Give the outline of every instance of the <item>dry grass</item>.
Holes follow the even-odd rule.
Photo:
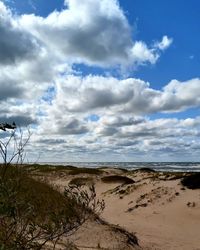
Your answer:
[[[67,171],[77,169],[77,167],[69,165],[57,165],[41,164],[24,164],[23,163],[22,168],[25,169],[30,172],[38,172],[47,173],[55,171]]]
[[[94,182],[93,178],[87,177],[79,177],[75,178],[74,177],[71,181],[70,179],[69,185],[75,185],[79,186],[88,185],[94,184]]]
[[[69,233],[81,225],[85,219],[85,217],[89,212],[89,206],[87,209],[87,200],[83,200],[90,196],[82,196],[70,189],[66,189],[65,193],[63,194],[54,189],[46,183],[34,179],[30,177],[25,169],[18,166],[14,166],[10,165],[4,179],[0,176],[0,250],[42,249],[38,247],[41,241],[52,241],[64,233]]]

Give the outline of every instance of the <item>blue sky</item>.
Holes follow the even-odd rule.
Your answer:
[[[0,31],[3,35],[0,39],[0,86],[1,90],[0,101],[5,107],[1,112],[0,121],[15,119],[23,126],[31,126],[34,131],[32,141],[29,151],[31,160],[38,154],[42,154],[41,159],[45,161],[74,161],[115,160],[140,161],[158,160],[162,161],[185,160],[197,161],[200,149],[199,137],[200,131],[200,81],[199,77],[200,57],[200,18],[199,14],[200,4],[198,0],[177,1],[119,0],[88,0],[80,1],[76,0],[56,1],[32,0],[0,0]],[[33,147],[37,148],[35,155],[31,153]],[[47,150],[43,151],[44,145]]]

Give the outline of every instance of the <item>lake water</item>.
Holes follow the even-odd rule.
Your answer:
[[[155,170],[162,171],[183,172],[181,171],[188,172],[200,172],[200,162],[53,162],[45,162],[39,164],[63,165],[71,165],[79,167],[85,167],[92,168],[105,167],[124,168],[130,170],[147,167],[147,168],[151,168]]]

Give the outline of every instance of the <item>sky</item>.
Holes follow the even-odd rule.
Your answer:
[[[103,161],[200,161],[200,45],[200,2],[196,0],[153,0],[55,0],[48,1],[40,0],[0,0],[0,122],[14,122],[25,131],[29,127],[32,135],[27,148],[27,160],[44,162]],[[0,138],[7,138],[2,130]]]

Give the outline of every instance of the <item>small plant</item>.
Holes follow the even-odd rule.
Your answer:
[[[82,167],[84,168],[77,168],[70,171],[69,174],[73,175],[84,174],[99,175],[103,173],[103,171],[98,169],[92,168],[86,168]]]
[[[1,170],[1,177],[4,179],[5,176],[8,168],[11,164],[12,163],[18,164],[22,164],[24,160],[26,155],[25,152],[25,148],[28,143],[30,139],[31,134],[29,129],[27,130],[27,134],[24,138],[24,134],[21,128],[17,129],[17,128],[14,122],[13,124],[15,125],[10,125],[6,123],[7,124],[0,124],[0,128],[5,131],[5,135],[0,141],[0,154],[2,158],[3,162]],[[7,129],[5,128],[13,130],[11,132],[6,130]]]
[[[76,177],[78,178],[74,178],[68,183],[71,185],[75,185],[80,186],[89,185],[93,184],[93,179],[88,177]]]
[[[115,175],[109,175],[111,176],[106,176],[101,178],[102,181],[106,183],[119,183],[128,184],[132,184],[136,182],[134,180],[130,178],[125,176]]]
[[[96,194],[94,186],[91,186],[85,189],[73,185],[67,186],[63,195],[45,183],[40,182],[33,179],[20,169],[17,169],[15,165],[9,168],[7,174],[7,178],[0,182],[0,248],[8,250],[15,250],[40,249],[49,242],[52,244],[52,249],[54,249],[60,239],[63,235],[68,236],[72,234],[94,213],[100,213],[105,207],[104,201],[100,201],[96,198]]]
[[[195,173],[193,174],[192,174],[183,178],[181,182],[183,186],[184,186],[190,189],[200,189],[200,173]]]
[[[62,194],[45,183],[40,182],[30,177],[26,168],[21,165],[24,161],[25,153],[24,149],[28,142],[31,134],[28,130],[28,135],[25,140],[21,129],[16,134],[16,126],[13,131],[0,141],[0,151],[3,161],[0,174],[0,250],[40,250],[49,242],[54,250],[60,239],[63,235],[67,236],[73,233],[88,219],[91,214],[96,213],[100,213],[105,207],[104,201],[99,201],[96,197],[95,186],[91,186],[85,189],[72,185],[66,187],[64,194]],[[73,249],[71,244],[68,244],[67,249]],[[6,130],[7,126],[2,129]]]
[[[66,188],[64,193],[67,198],[72,201],[76,203],[73,204],[78,204],[78,208],[80,208],[83,214],[81,215],[84,215],[83,218],[88,218],[89,215],[94,214],[99,214],[103,211],[105,207],[105,203],[104,200],[101,200],[97,199],[96,195],[95,186],[93,185],[89,186],[86,190],[82,187],[75,185],[70,185]]]

